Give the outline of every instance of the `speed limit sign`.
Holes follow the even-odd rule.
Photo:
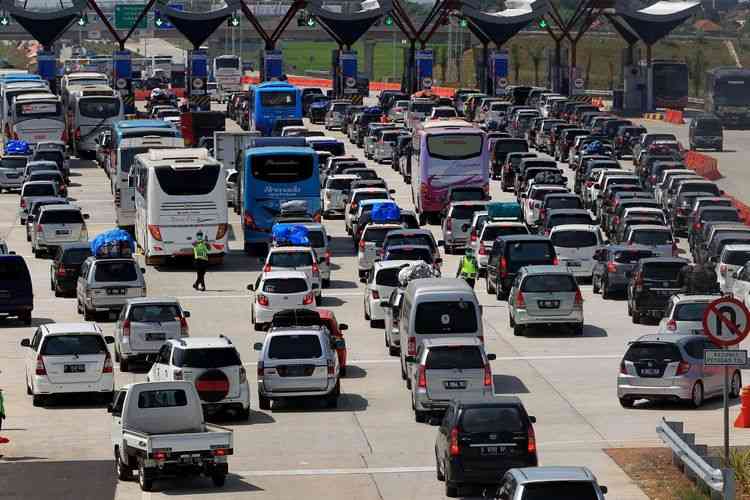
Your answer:
[[[703,322],[704,332],[715,345],[725,347],[739,344],[748,334],[750,330],[750,314],[744,304],[738,300],[732,297],[722,297],[715,300],[709,304],[703,316]]]

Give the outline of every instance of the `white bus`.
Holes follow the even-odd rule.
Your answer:
[[[209,155],[206,149],[187,149],[152,149],[147,153],[137,155],[133,167],[135,190],[135,238],[145,257],[147,265],[159,265],[169,257],[192,256],[197,234],[201,231],[208,243],[210,261],[221,262],[228,247],[228,212],[226,194],[226,177],[221,164]]]
[[[240,57],[233,55],[222,55],[214,58],[213,65],[213,73],[217,86],[216,96],[219,102],[224,102],[229,96],[230,92],[240,92],[242,89],[242,61]]]
[[[11,113],[13,102],[16,96],[23,94],[48,94],[51,92],[47,81],[20,81],[18,82],[4,82],[0,88],[0,115],[2,122],[2,129],[7,136],[11,135],[8,124]]]
[[[115,152],[116,161],[115,170],[111,177],[117,227],[133,232],[135,224],[135,178],[131,176],[131,168],[137,155],[146,153],[152,149],[173,149],[185,147],[183,138],[153,136],[146,135],[142,137],[124,139],[120,141]]]
[[[65,122],[61,98],[51,93],[44,94],[20,94],[15,98],[9,124],[10,134],[6,139],[17,139],[25,141],[31,145],[35,145],[40,142],[57,141],[63,140],[65,129]]]
[[[66,106],[69,96],[69,87],[95,85],[102,85],[109,86],[109,79],[106,74],[97,72],[75,72],[64,75],[61,79],[61,86],[60,94]]]
[[[102,85],[89,85],[85,86],[69,86],[67,90],[69,95],[66,112],[67,136],[71,148],[79,157],[83,155],[92,156],[99,146],[96,141],[101,131],[109,128],[113,121],[124,118],[122,99],[119,93],[108,86]]]

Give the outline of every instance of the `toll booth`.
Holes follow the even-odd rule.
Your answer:
[[[505,96],[507,92],[507,88],[509,83],[508,79],[509,67],[509,55],[507,49],[496,49],[491,52],[490,59],[490,74],[492,75],[491,86],[493,95],[498,96]]]
[[[132,55],[130,51],[125,50],[123,51],[116,51],[113,55],[113,80],[115,84],[115,89],[120,93],[123,103],[123,110],[125,114],[136,114],[135,99],[133,84]]]
[[[332,69],[333,91],[334,95],[338,98],[353,98],[361,93],[358,87],[357,68],[357,51],[347,51],[336,49],[332,51]]]
[[[40,51],[37,52],[37,70],[40,77],[49,82],[50,88],[53,93],[57,93],[57,58],[55,53],[51,51]]]
[[[423,49],[416,52],[416,62],[417,80],[418,88],[422,90],[432,89],[433,83],[433,76],[434,54],[433,49]]]
[[[277,49],[271,50],[261,49],[259,57],[260,65],[260,77],[261,81],[276,81],[281,79],[284,73],[283,68],[283,58],[282,51]]]
[[[188,80],[189,104],[190,109],[194,111],[210,111],[210,96],[207,91],[208,71],[208,58],[206,49],[194,49],[188,53],[188,69],[189,73]]]

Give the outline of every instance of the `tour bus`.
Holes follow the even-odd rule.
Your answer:
[[[65,128],[65,123],[61,100],[58,96],[51,93],[44,94],[20,94],[15,98],[9,124],[10,133],[5,139],[16,139],[25,141],[31,145],[35,145],[40,142],[59,141],[63,139]]]
[[[441,210],[445,207],[450,189],[457,187],[480,186],[489,194],[489,174],[487,149],[483,147],[485,138],[484,131],[463,120],[429,120],[415,130],[412,142],[412,191],[415,207],[419,215],[420,223],[424,224],[428,218],[437,221]]]
[[[213,75],[217,85],[217,97],[219,102],[224,102],[232,92],[239,92],[243,89],[241,84],[242,76],[242,61],[240,57],[233,55],[222,55],[214,58],[213,65]]]
[[[184,147],[184,139],[176,137],[161,137],[157,135],[151,136],[147,135],[142,137],[129,138],[123,139],[118,143],[115,154],[116,160],[116,169],[112,177],[112,189],[114,196],[115,216],[117,226],[134,233],[135,219],[135,192],[134,179],[131,175],[131,168],[136,155],[146,153],[152,149],[174,149]]]
[[[249,96],[250,130],[260,131],[263,136],[270,136],[276,120],[286,118],[302,118],[302,105],[301,90],[293,85],[285,82],[272,81],[253,86],[249,90]]]
[[[652,80],[653,96],[653,103],[655,108],[683,109],[688,106],[689,84],[689,80],[687,63],[683,61],[669,60],[653,60],[648,67],[648,78]]]
[[[109,85],[109,80],[106,74],[95,72],[73,72],[63,76],[61,80],[61,95],[65,94],[69,86],[100,85]]]
[[[13,81],[3,82],[0,88],[0,115],[2,122],[2,128],[7,137],[11,133],[8,125],[8,121],[10,117],[14,98],[21,94],[50,94],[50,89],[48,83],[44,81],[35,80],[37,81]]]
[[[320,222],[320,187],[318,157],[314,149],[303,146],[267,146],[247,148],[243,153],[241,172],[242,220],[244,239],[244,248],[247,253],[262,252],[271,239],[271,230],[276,216],[280,214],[280,207],[282,203],[293,200],[304,200],[307,204],[308,215],[315,221]],[[280,144],[289,138],[280,138]],[[263,144],[260,139],[257,144]]]
[[[122,99],[119,93],[108,86],[100,85],[92,85],[88,86],[68,86],[69,97],[66,111],[67,131],[68,141],[72,149],[79,157],[90,155],[97,150],[98,146],[96,140],[102,130],[109,127],[116,120],[124,118]]]
[[[147,136],[172,137],[181,137],[180,130],[171,123],[163,120],[119,120],[114,122],[110,128],[103,130],[99,137],[100,154],[103,168],[112,180],[118,170],[117,157],[116,153],[120,142],[125,139]]]
[[[706,73],[705,98],[705,110],[718,116],[724,126],[732,126],[743,127],[750,126],[750,69],[746,69],[731,67],[718,67],[710,70]]]
[[[228,238],[228,215],[226,189],[226,176],[222,171],[222,164],[211,157],[205,148],[184,149],[152,149],[145,153],[136,156],[132,167],[135,186],[135,238],[145,257],[147,265],[157,265],[172,257],[193,255],[193,245],[199,232],[203,234],[209,248],[209,259],[214,262],[221,262],[227,250]]]

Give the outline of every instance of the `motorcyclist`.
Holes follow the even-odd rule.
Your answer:
[[[473,248],[467,246],[464,256],[462,257],[455,277],[463,278],[472,289],[474,287],[478,271],[478,267],[476,259],[474,255]]]

